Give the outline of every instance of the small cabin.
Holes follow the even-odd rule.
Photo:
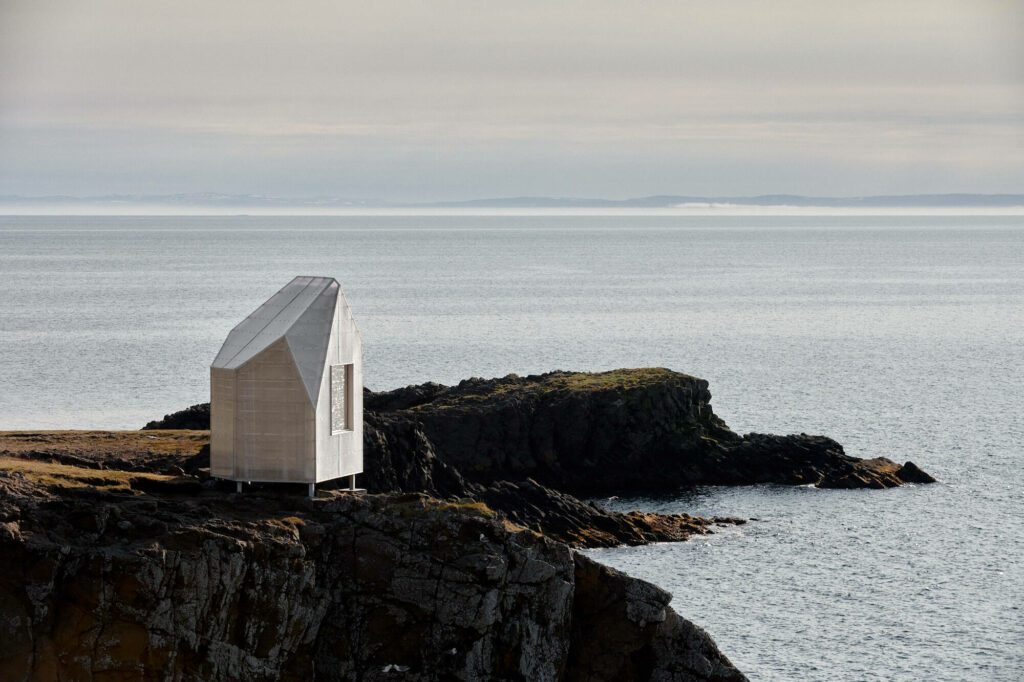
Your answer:
[[[307,483],[312,497],[316,483],[347,476],[353,489],[355,475],[363,470],[363,377],[361,336],[341,287],[333,277],[296,277],[231,330],[211,366],[211,435],[210,458],[211,476],[236,481],[240,492],[242,482],[278,482]]]

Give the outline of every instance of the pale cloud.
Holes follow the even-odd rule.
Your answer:
[[[41,2],[0,3],[0,191],[27,194],[156,191],[249,191],[273,194],[353,194],[398,200],[520,194],[698,193],[820,192],[1020,191],[1024,168],[1024,27],[1021,3],[1007,1],[856,2],[454,2]]]

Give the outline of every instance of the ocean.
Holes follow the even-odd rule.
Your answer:
[[[688,489],[667,497],[601,500],[612,508],[748,517],[758,520],[683,543],[588,551],[589,556],[670,590],[675,610],[707,629],[735,664],[755,680],[1017,680],[1024,678],[1024,311],[1024,216],[412,216],[326,217],[0,217],[0,429],[128,429],[208,398],[208,367],[229,329],[296,274],[329,275],[341,281],[364,337],[366,384],[377,391],[414,383],[550,371],[662,366],[709,379],[714,409],[736,432],[821,433],[839,440],[851,455],[914,461],[941,482],[886,490],[839,491],[775,486]]]

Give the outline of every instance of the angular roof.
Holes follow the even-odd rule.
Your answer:
[[[220,369],[237,369],[281,338],[285,338],[312,402],[316,402],[339,296],[341,292],[340,286],[334,278],[301,276],[295,278],[231,330],[211,366]]]

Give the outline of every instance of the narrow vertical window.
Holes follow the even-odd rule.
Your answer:
[[[331,393],[331,428],[333,434],[352,429],[352,411],[351,407],[352,399],[352,364],[332,365],[330,369]]]

